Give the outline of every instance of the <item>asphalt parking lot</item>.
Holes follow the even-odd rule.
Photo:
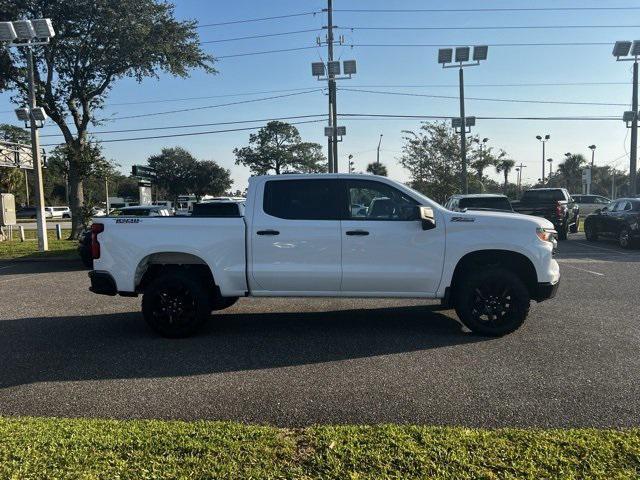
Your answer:
[[[503,426],[618,426],[638,426],[640,415],[640,308],[640,250],[624,251],[611,242],[587,243],[579,233],[560,245],[559,257],[563,278],[557,298],[534,306],[524,328],[502,339],[488,339],[463,332],[452,311],[439,311],[436,302],[408,300],[292,299],[257,300],[244,298],[233,307],[214,316],[203,333],[192,339],[170,340],[157,337],[146,327],[139,312],[139,299],[97,296],[88,292],[88,275],[78,264],[65,262],[23,263],[0,262],[0,415],[139,418],[214,419],[297,426],[319,423],[359,423],[390,422],[498,427]]]

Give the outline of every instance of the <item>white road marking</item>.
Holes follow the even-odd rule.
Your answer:
[[[605,276],[605,274],[589,270],[576,267],[572,265],[569,265],[564,262],[562,262],[562,263],[564,267],[573,268],[573,269],[588,273],[599,276]]]
[[[576,241],[577,244],[593,248],[607,251],[615,253],[622,255],[629,255],[630,253],[625,252],[621,252],[621,251],[603,247],[601,247],[578,241]]]

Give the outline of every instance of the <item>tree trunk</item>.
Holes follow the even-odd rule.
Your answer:
[[[80,149],[77,145],[73,144],[70,149],[70,153],[68,173],[69,204],[72,214],[72,227],[69,239],[78,239],[84,227],[84,200],[83,179],[80,174],[82,169],[78,163],[81,154]]]
[[[504,176],[504,191],[505,195],[507,194],[508,186],[508,173],[505,169]]]

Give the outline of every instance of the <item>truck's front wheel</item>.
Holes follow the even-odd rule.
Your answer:
[[[185,337],[194,334],[204,321],[210,316],[211,308],[209,298],[209,293],[196,278],[192,278],[181,272],[173,272],[161,276],[153,280],[145,289],[142,301],[142,310],[145,320],[153,330],[163,336],[173,338]]]
[[[503,336],[516,330],[522,325],[528,314],[530,303],[530,296],[527,288],[518,276],[508,270],[500,268],[491,268],[486,270],[470,273],[463,278],[455,293],[455,310],[462,323],[475,333],[488,336]]]

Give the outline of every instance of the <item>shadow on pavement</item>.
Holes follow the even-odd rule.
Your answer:
[[[220,313],[215,315],[200,335],[189,339],[171,340],[159,337],[149,330],[139,313],[130,313],[48,318],[32,318],[0,321],[0,387],[48,381],[87,380],[181,376],[303,365],[423,350],[482,341],[481,337],[463,333],[459,324],[428,305],[374,309],[292,313]]]
[[[86,270],[78,256],[74,255],[63,259],[52,259],[50,260],[34,258],[21,258],[17,261],[7,260],[0,260],[0,276],[7,275],[45,273],[52,273],[74,271]]]

